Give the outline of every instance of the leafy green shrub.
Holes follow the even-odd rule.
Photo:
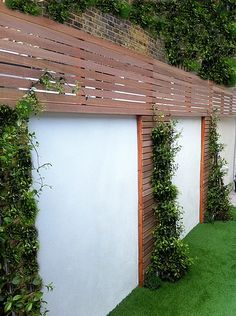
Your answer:
[[[114,4],[114,10],[116,11],[117,15],[119,15],[121,18],[128,19],[130,15],[131,11],[131,7],[127,1],[123,0],[118,0],[120,1],[115,1]]]
[[[218,84],[223,84],[227,86],[233,86],[236,82],[236,69],[234,59],[236,52],[236,29],[235,25],[236,19],[236,3],[234,0],[204,1],[195,0],[169,1],[161,0],[161,13],[165,18],[166,22],[162,31],[163,37],[165,44],[168,58],[171,64],[176,65],[181,65],[192,71],[196,71],[202,78],[212,80]]]
[[[210,127],[209,134],[209,166],[208,187],[206,200],[205,215],[204,220],[210,222],[217,220],[227,220],[231,219],[231,204],[229,198],[229,193],[231,189],[231,185],[225,185],[223,181],[224,175],[227,173],[224,169],[226,162],[220,155],[224,147],[219,141],[219,135],[217,131],[217,123],[219,119],[216,114],[216,112],[214,112],[211,117]]]
[[[39,4],[38,6],[37,1],[33,0],[6,0],[6,4],[10,9],[17,10],[27,13],[31,14],[32,15],[39,15],[41,10],[40,9]]]
[[[230,216],[233,221],[236,221],[236,207],[234,206],[232,206],[230,212]]]
[[[163,280],[174,282],[180,279],[188,270],[192,262],[189,256],[188,246],[179,238],[182,230],[181,219],[181,209],[176,201],[178,193],[176,186],[171,182],[176,169],[174,162],[174,157],[179,149],[177,142],[179,135],[175,130],[175,124],[171,122],[165,122],[158,120],[156,127],[152,130],[153,154],[153,169],[152,182],[154,199],[157,205],[155,209],[156,222],[157,222],[154,233],[154,247],[152,255],[152,268],[154,272],[158,272],[159,277]]]
[[[163,29],[164,21],[162,17],[159,13],[159,5],[160,4],[155,1],[147,1],[137,0],[133,2],[132,10],[131,21],[139,25],[143,28],[148,31],[156,38],[159,34],[160,36],[160,31]]]
[[[63,23],[68,19],[69,13],[68,8],[71,1],[70,0],[66,0],[62,1],[53,0],[48,2],[47,1],[46,8],[48,13],[51,18],[58,22]],[[74,6],[75,5],[71,4],[71,8],[73,11]]]
[[[159,277],[158,277],[156,272],[151,269],[145,273],[143,286],[152,290],[157,290],[161,285],[161,281]]]

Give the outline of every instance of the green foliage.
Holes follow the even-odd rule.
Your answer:
[[[132,11],[132,13],[130,18],[132,22],[139,25],[143,28],[148,31],[155,37],[156,37],[161,34],[160,33],[164,26],[165,22],[161,14],[160,13],[160,3],[154,0],[146,1],[141,0],[137,0],[133,2]]]
[[[157,271],[161,279],[174,282],[181,278],[187,271],[192,261],[189,257],[188,252],[188,248],[180,238],[180,235],[182,231],[181,218],[181,209],[176,201],[178,192],[176,186],[171,182],[176,169],[174,162],[174,157],[179,149],[177,142],[179,135],[175,130],[175,124],[172,122],[164,122],[160,119],[157,123],[156,127],[152,130],[153,154],[153,173],[152,178],[153,194],[156,205],[155,212],[157,224],[154,233],[154,248],[152,256],[152,267],[153,271]]]
[[[74,11],[78,13],[84,12],[87,8],[92,7],[96,7],[105,13],[111,13],[120,17],[128,19],[131,13],[132,6],[125,0],[113,0],[109,1],[105,0],[84,0],[80,1],[62,0],[60,1],[56,0],[52,0],[47,3],[46,7],[49,14],[53,19],[61,23],[64,23],[68,17],[70,12]]]
[[[67,19],[69,15],[69,10],[74,11],[81,11],[78,9],[80,9],[75,2],[71,2],[70,0],[56,1],[58,0],[51,0],[53,1],[48,1],[46,4],[46,8],[48,13],[50,17],[56,21],[61,22],[59,23],[64,23]]]
[[[38,166],[35,169],[38,174],[40,182],[39,190],[33,189],[31,153],[34,149],[37,153],[37,144],[34,133],[31,133],[28,128],[28,124],[29,118],[33,115],[37,115],[41,110],[40,104],[36,95],[35,88],[38,84],[44,85],[46,89],[51,89],[54,87],[59,92],[63,91],[64,82],[61,77],[59,80],[52,78],[50,73],[46,71],[37,82],[35,82],[23,98],[18,101],[14,109],[4,105],[0,105],[0,218],[0,315],[30,315],[35,316],[44,315],[48,312],[42,309],[42,305],[47,303],[43,301],[42,282],[38,272],[37,253],[39,247],[37,230],[35,226],[35,222],[38,211],[36,200],[44,186],[43,181],[39,171],[42,166]],[[49,290],[53,289],[51,284],[45,287]]]
[[[1,315],[8,315],[14,311],[17,315],[24,312],[27,315],[40,315],[40,308],[42,301],[42,282],[38,274],[37,251],[39,246],[37,238],[38,235],[35,226],[35,221],[38,210],[35,200],[38,191],[32,189],[31,167],[31,150],[33,149],[34,135],[29,132],[27,124],[30,115],[38,113],[38,101],[36,95],[32,91],[18,102],[14,110],[4,105],[0,106],[0,141],[1,145],[0,154],[0,204],[1,208],[0,217],[0,272],[1,278],[0,283],[1,301]]]
[[[217,126],[218,118],[215,111],[211,117],[211,121],[209,135],[209,169],[208,186],[206,202],[205,221],[209,221],[211,222],[217,220],[227,220],[231,219],[231,204],[229,198],[229,193],[231,189],[230,185],[224,185],[223,178],[226,172],[224,169],[226,162],[223,158],[221,158],[220,154],[224,147],[223,145],[219,143],[219,135],[217,131]]]
[[[233,221],[236,221],[236,207],[232,205],[231,207],[230,216]]]
[[[217,1],[209,0],[205,1],[195,0],[182,0],[180,1],[172,0],[170,1],[161,1],[161,6],[162,15],[165,17],[166,23],[162,31],[168,58],[172,65],[181,65],[192,71],[196,71],[202,78],[212,80],[219,84],[230,86],[234,85],[236,81],[236,66],[233,58],[236,52],[236,36],[235,32],[236,12],[236,2],[233,0],[221,0]]]
[[[153,269],[149,269],[145,274],[144,278],[144,282],[143,286],[152,290],[157,290],[161,285],[161,281],[157,274]]]
[[[22,12],[27,13],[33,15],[39,15],[41,11],[41,10],[36,0],[6,0],[6,5],[11,9],[15,10],[19,10]]]
[[[234,86],[236,83],[236,63],[234,57],[236,53],[236,0],[209,0],[205,1],[197,0],[158,0],[134,0],[132,4],[125,0],[51,0],[47,2],[46,8],[49,15],[53,19],[62,23],[66,21],[70,12],[74,11],[79,13],[90,7],[97,7],[103,12],[107,12],[129,20],[139,25],[148,31],[154,36],[161,36],[165,42],[166,52],[169,62],[173,65],[185,67],[188,71],[194,71],[199,74],[202,78],[212,80],[219,84],[223,84],[227,86]],[[35,0],[7,0],[7,4],[10,8],[37,15],[40,11],[40,7]]]
[[[231,86],[235,86],[236,82],[236,61],[234,58],[228,57],[224,57],[224,54],[223,57],[220,57],[216,59],[209,59],[209,60],[202,63],[202,66],[199,72],[203,79],[210,79],[214,81],[219,84],[222,83],[230,87]]]
[[[126,1],[124,0],[118,0],[120,1],[115,1],[114,4],[114,9],[116,14],[122,18],[127,19],[130,17],[131,12],[131,8],[132,8],[130,4]]]

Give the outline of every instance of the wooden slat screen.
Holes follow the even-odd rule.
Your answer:
[[[13,104],[24,92],[46,69],[59,76],[65,76],[67,83],[72,84],[78,81],[82,88],[77,96],[67,94],[60,96],[46,92],[39,92],[40,99],[48,111],[59,111],[113,114],[152,115],[152,105],[155,104],[161,111],[174,115],[189,115],[206,116],[213,106],[218,107],[223,115],[229,115],[236,114],[236,99],[232,92],[220,87],[213,86],[210,82],[202,80],[194,75],[147,57],[140,55],[111,43],[94,37],[69,27],[61,25],[42,17],[32,17],[8,10],[1,3],[0,10],[0,60],[1,64],[0,83],[0,102],[4,103]]]

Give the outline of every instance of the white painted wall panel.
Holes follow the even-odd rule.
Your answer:
[[[200,169],[201,147],[201,118],[178,118],[177,129],[181,133],[181,137],[179,139],[179,145],[181,146],[181,150],[178,153],[175,160],[178,165],[178,169],[174,178],[174,182],[178,188],[179,192],[178,200],[179,204],[183,207],[183,222],[185,230],[183,234],[184,236],[193,228],[199,223],[199,215],[200,193]]]
[[[45,296],[50,310],[49,316],[104,316],[116,306],[138,283],[138,220],[137,139],[136,121],[135,117],[125,118],[112,117],[54,116],[44,116],[39,119],[32,119],[30,123],[31,130],[36,132],[40,147],[39,151],[41,163],[50,162],[53,166],[48,170],[43,172],[47,184],[52,185],[52,190],[48,189],[44,190],[39,202],[40,211],[38,216],[37,225],[39,231],[40,249],[39,255],[40,271],[45,283],[53,282],[55,288],[53,292]]]
[[[235,118],[221,118],[221,119],[218,124],[218,129],[220,136],[220,142],[224,144],[225,145],[224,149],[222,153],[222,157],[227,161],[227,173],[224,179],[225,183],[226,184],[233,183],[234,173],[234,160],[235,152],[234,154],[235,148]]]

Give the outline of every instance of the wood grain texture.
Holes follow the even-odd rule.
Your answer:
[[[139,286],[142,286],[143,282],[143,222],[144,224],[143,217],[143,181],[142,162],[143,158],[142,157],[142,117],[138,115],[137,120],[137,130],[138,152],[138,262],[139,268],[138,266],[139,280]]]
[[[199,218],[199,222],[202,223],[203,223],[204,217],[204,201],[205,195],[204,197],[205,191],[204,181],[205,171],[205,161],[206,157],[205,152],[205,147],[206,141],[205,136],[206,124],[206,119],[207,118],[203,117],[201,119],[201,153],[200,172],[200,203]]]
[[[45,111],[54,112],[59,111],[83,113],[87,113],[104,114],[139,115],[152,116],[152,109],[153,103],[161,111],[169,115],[180,116],[208,116],[213,107],[219,108],[221,115],[229,116],[236,115],[236,101],[234,91],[217,86],[194,75],[151,58],[134,52],[104,40],[96,38],[83,32],[64,25],[59,25],[55,22],[42,17],[34,17],[9,10],[1,2],[0,7],[0,102],[12,105],[20,94],[19,89],[28,89],[31,85],[46,69],[56,76],[64,76],[70,85],[78,81],[81,88],[77,97],[68,95],[54,97],[47,91],[39,92],[39,98],[45,106]],[[144,147],[148,147],[150,143],[145,138]],[[66,90],[69,94],[69,86]]]

